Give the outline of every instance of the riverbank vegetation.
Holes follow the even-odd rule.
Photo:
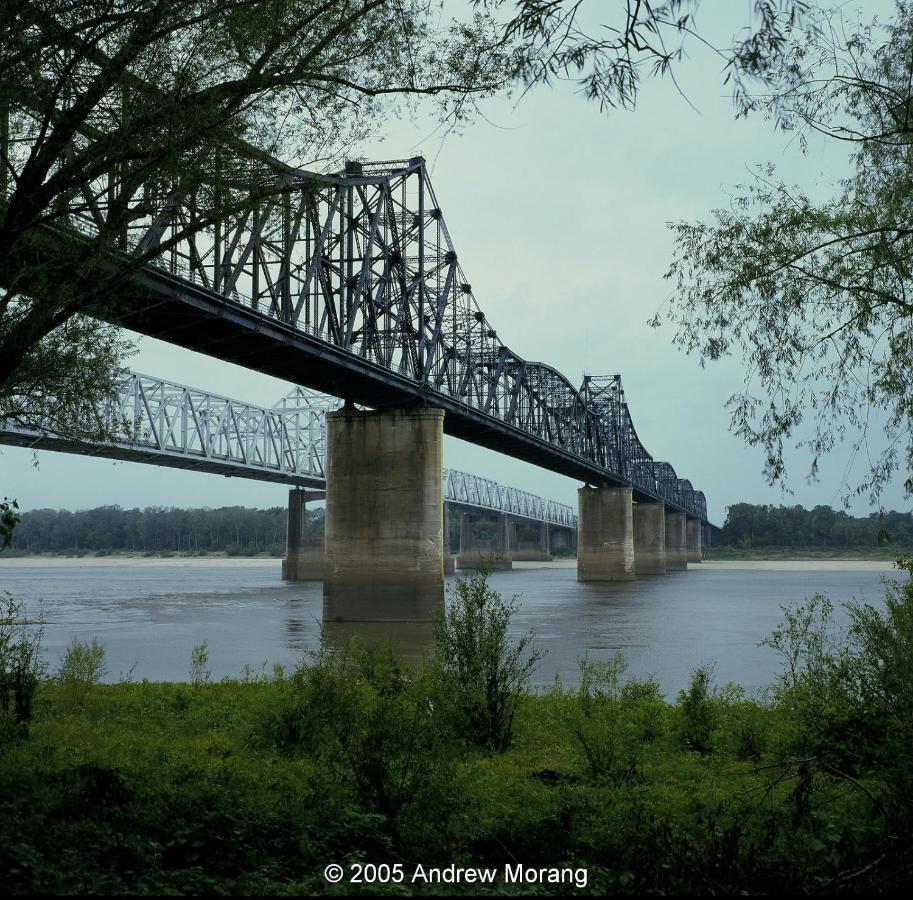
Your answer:
[[[779,506],[738,503],[728,507],[723,529],[714,538],[711,548],[705,548],[705,556],[710,559],[849,558],[895,559],[900,551],[913,552],[913,516],[908,512],[889,511],[858,517],[821,505],[809,510],[800,505]]]
[[[93,509],[75,511],[47,509],[32,510],[21,514],[11,552],[20,555],[47,553],[62,554],[110,553],[191,554],[226,553],[230,555],[284,555],[287,511],[284,507],[256,509],[235,506],[212,509],[184,509],[169,507],[154,507],[126,509],[116,506],[106,506]],[[308,510],[308,530],[317,533],[323,533],[323,509]]]
[[[20,513],[14,545],[6,552],[10,555],[177,555],[284,556],[287,510],[282,507],[259,509],[236,507],[189,509],[162,507],[134,509],[108,506],[78,511],[41,509]],[[913,515],[894,511],[857,518],[823,505],[810,510],[798,505],[790,507],[737,503],[728,508],[724,526],[704,555],[711,559],[828,558],[842,557],[895,560],[899,550],[913,551]],[[324,509],[308,509],[308,532],[323,534]],[[451,552],[456,552],[460,541],[458,517],[451,517],[447,535]],[[496,522],[476,524],[478,539],[494,538]],[[519,530],[519,540],[534,541],[538,534],[534,526]],[[573,555],[573,551],[555,550],[555,556]]]
[[[588,870],[586,892],[868,892],[900,886],[913,872],[913,582],[888,587],[885,610],[853,606],[851,631],[840,640],[829,627],[830,606],[820,597],[789,613],[768,641],[783,657],[783,674],[766,698],[750,698],[736,685],[715,686],[711,666],[699,666],[675,703],[665,701],[656,682],[626,677],[623,657],[581,660],[581,686],[531,694],[526,685],[535,660],[524,638],[509,637],[511,606],[478,577],[459,582],[439,629],[436,657],[420,668],[409,668],[387,648],[325,647],[294,672],[248,673],[237,681],[210,682],[205,645],[188,662],[188,683],[98,683],[105,670],[100,645],[71,645],[56,675],[36,671],[24,711],[14,673],[34,669],[34,634],[11,614],[0,625],[0,689],[3,727],[0,760],[0,881],[9,892],[267,893],[336,892],[421,893],[409,880],[415,865],[566,866]],[[355,863],[401,863],[407,881],[386,887],[348,883]],[[335,861],[348,873],[335,888],[323,879],[324,867]],[[565,892],[567,887],[526,884],[522,891]],[[430,890],[459,893],[460,887],[436,883]],[[484,891],[509,893],[518,889],[497,883]]]

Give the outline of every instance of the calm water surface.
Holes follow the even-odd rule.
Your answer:
[[[884,578],[897,577],[889,564],[834,562],[737,564],[705,563],[685,572],[623,584],[578,584],[573,563],[554,568],[527,568],[492,574],[490,584],[504,595],[521,594],[521,604],[513,625],[516,633],[534,629],[537,644],[547,652],[535,677],[539,684],[550,684],[557,673],[565,683],[576,683],[579,657],[587,650],[594,659],[623,650],[635,675],[654,674],[670,697],[687,683],[692,668],[700,662],[715,661],[717,682],[736,681],[753,692],[770,684],[779,665],[775,653],[757,645],[781,619],[780,604],[795,604],[817,592],[826,593],[836,605],[855,598],[880,605]],[[186,680],[193,647],[207,640],[213,678],[240,676],[245,665],[269,671],[273,664],[292,666],[319,641],[322,584],[281,582],[279,560],[17,560],[0,562],[0,587],[23,601],[32,616],[41,608],[46,621],[44,647],[49,664],[54,667],[71,638],[98,639],[107,647],[108,679],[114,681],[131,669],[136,679]],[[408,632],[406,652],[417,653],[425,635]]]

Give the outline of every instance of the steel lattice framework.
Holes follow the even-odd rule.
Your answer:
[[[0,443],[127,460],[319,489],[325,488],[326,413],[339,405],[334,399],[297,386],[271,408],[265,408],[135,372],[122,379],[119,392],[101,418],[112,432],[122,431],[120,439],[100,443],[61,436],[48,429],[25,429],[0,420]],[[575,528],[578,520],[571,507],[467,473],[444,469],[444,498],[445,502],[511,514],[515,516]]]
[[[349,164],[341,174],[321,175],[275,163],[274,189],[246,200],[236,190],[227,213],[212,225],[201,224],[200,208],[212,208],[212,191],[139,179],[101,179],[74,191],[70,228],[87,233],[103,232],[110,208],[133,204],[132,224],[116,237],[117,253],[153,262],[139,270],[105,316],[129,328],[373,407],[416,401],[446,409],[445,428],[452,434],[590,483],[632,486],[637,500],[658,500],[706,521],[706,500],[667,463],[655,462],[638,439],[618,376],[586,378],[580,390],[552,366],[524,359],[504,344],[478,304],[461,264],[421,157],[402,161]],[[78,232],[57,228],[53,236],[79,241]]]
[[[577,516],[572,507],[540,497],[513,487],[507,487],[489,479],[455,470],[444,469],[445,498],[449,503],[484,509],[576,529],[577,525]]]
[[[297,387],[271,410],[139,373],[131,373],[121,381],[120,390],[102,416],[108,428],[116,437],[112,442],[100,443],[60,436],[49,430],[27,430],[0,421],[0,443],[108,457],[316,488],[325,486],[324,467],[326,444],[325,412],[329,399]]]

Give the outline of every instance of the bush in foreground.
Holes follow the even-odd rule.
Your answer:
[[[90,685],[77,715],[61,682],[42,681],[36,693],[30,735],[6,742],[0,755],[0,883],[11,892],[305,893],[331,891],[321,874],[328,862],[402,862],[409,872],[414,864],[573,866],[588,870],[587,893],[784,893],[884,891],[904,885],[913,873],[910,742],[913,717],[913,590],[910,579],[888,594],[886,608],[853,607],[847,640],[836,641],[815,609],[792,611],[772,641],[787,656],[784,674],[768,702],[750,699],[737,686],[714,687],[710,670],[701,668],[676,705],[664,701],[654,680],[627,679],[623,657],[582,661],[579,690],[560,686],[537,696],[521,689],[530,655],[509,639],[509,608],[480,581],[468,585],[450,627],[456,630],[439,661],[419,671],[404,664],[386,648],[323,649],[296,671],[216,683]],[[490,717],[491,697],[508,718]]]

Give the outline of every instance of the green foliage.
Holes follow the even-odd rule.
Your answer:
[[[0,745],[12,736],[27,734],[29,723],[32,717],[34,698],[44,671],[44,665],[41,659],[41,645],[43,637],[43,625],[37,622],[37,627],[22,618],[22,604],[18,602],[9,593],[3,592],[0,613]]]
[[[719,542],[723,547],[736,547],[741,549],[782,547],[800,550],[875,551],[886,544],[913,548],[913,518],[910,514],[892,511],[875,513],[862,517],[854,517],[843,511],[836,511],[828,506],[819,505],[809,510],[799,505],[779,506],[739,503],[729,506]]]
[[[401,840],[429,840],[438,832],[446,832],[448,800],[455,784],[453,737],[446,719],[435,704],[431,673],[412,670],[396,657],[389,645],[366,647],[354,638],[345,649],[333,651],[326,643],[289,677],[276,680],[276,702],[259,718],[252,731],[251,742],[257,747],[271,746],[293,756],[307,756],[335,784],[345,786],[355,802],[392,825]]]
[[[4,497],[0,505],[0,551],[8,549],[11,546],[14,528],[21,522],[21,518],[18,512],[18,504],[17,500]]]
[[[857,19],[845,8],[815,8],[806,28],[791,31],[776,77],[757,96],[752,105],[775,117],[783,127],[796,130],[802,145],[809,134],[830,136],[850,153],[850,175],[835,182],[833,194],[820,200],[816,191],[783,182],[772,164],[758,166],[747,184],[736,186],[728,203],[705,222],[673,224],[677,248],[668,275],[674,283],[670,302],[676,344],[708,361],[733,354],[743,362],[744,384],[728,401],[733,432],[763,452],[769,481],[786,482],[786,454],[793,445],[806,450],[811,478],[817,475],[819,459],[843,442],[854,447],[866,446],[868,464],[847,476],[845,499],[862,492],[875,499],[895,474],[903,475],[908,492],[913,490],[913,407],[909,402],[913,344],[909,341],[913,196],[910,113],[913,98],[913,7],[899,1],[892,15]]]
[[[589,776],[595,781],[604,781],[617,785],[637,778],[643,754],[642,745],[656,739],[660,734],[663,702],[659,686],[653,679],[642,680],[632,679],[623,683],[621,679],[628,666],[624,654],[616,653],[607,660],[591,660],[587,655],[579,661],[581,682],[577,695],[582,715],[575,722],[574,733],[585,759]]]
[[[209,682],[211,675],[211,671],[207,668],[209,661],[208,642],[204,640],[201,644],[192,647],[191,656],[190,683],[196,689]]]
[[[42,509],[25,512],[17,529],[17,548],[28,553],[60,553],[74,550],[145,552],[150,555],[172,551],[203,555],[207,552],[231,551],[234,556],[284,552],[287,511],[283,506],[260,510],[237,507],[222,507],[214,509],[186,509],[162,507],[148,507],[144,509],[123,509],[117,506],[105,506],[93,509],[77,511]],[[308,513],[308,534],[323,533],[324,511],[319,509]]]
[[[450,590],[450,601],[436,628],[436,654],[445,682],[444,694],[449,697],[462,731],[475,743],[502,750],[509,746],[519,697],[528,686],[531,675],[542,656],[542,651],[531,647],[532,634],[524,634],[512,644],[508,627],[518,601],[517,596],[507,601],[489,586],[485,571],[466,578],[457,578]]]
[[[130,349],[122,331],[96,315],[149,257],[168,250],[167,240],[155,247],[125,246],[148,227],[165,196],[193,194],[194,220],[176,224],[174,239],[192,239],[207,222],[232,218],[253,197],[268,202],[286,190],[283,164],[270,160],[271,153],[297,164],[336,164],[409,98],[426,98],[450,124],[466,119],[475,107],[471,98],[489,95],[510,83],[517,69],[511,47],[500,42],[492,19],[480,11],[451,21],[426,0],[315,3],[310,0],[172,0],[119,4],[115,15],[102,0],[32,0],[24,10],[2,17],[0,45],[0,107],[3,111],[0,180],[0,416],[23,425],[100,438],[113,432],[103,413]],[[48,225],[72,229],[71,213],[85,211],[84,192],[97,197],[101,191],[120,200],[98,207],[97,232],[45,255],[35,252]]]
[[[107,673],[104,646],[94,638],[91,643],[80,640],[74,637],[64,654],[57,675],[57,680],[62,687],[63,695],[74,710],[83,707],[90,690],[102,680]]]
[[[572,82],[581,94],[604,110],[635,109],[644,72],[653,77],[669,76],[678,84],[674,71],[688,54],[689,42],[702,51],[712,46],[707,36],[701,33],[697,16],[701,0],[666,0],[656,3],[630,3],[619,6],[595,2],[589,6],[584,0],[473,0],[477,5],[497,9],[514,7],[505,27],[505,39],[517,44],[520,72],[528,86],[563,80]],[[753,0],[745,29],[734,35],[724,49],[715,50],[724,61],[724,84],[730,85],[736,109],[743,115],[753,106],[749,85],[765,82],[776,74],[782,77],[790,33],[802,25],[810,11],[807,0]]]
[[[312,894],[328,890],[321,873],[328,861],[402,860],[407,873],[417,860],[427,864],[582,866],[589,872],[588,892],[669,895],[884,893],[904,886],[913,865],[913,783],[910,747],[913,740],[913,564],[903,563],[907,578],[888,588],[885,608],[852,606],[850,630],[838,641],[821,597],[788,612],[770,642],[784,657],[784,674],[764,703],[731,683],[714,691],[710,666],[699,667],[674,706],[664,701],[655,680],[628,678],[623,657],[581,661],[581,688],[518,694],[510,745],[500,752],[464,739],[465,727],[448,701],[457,683],[434,666],[417,671],[396,658],[387,646],[368,648],[355,642],[335,653],[325,645],[291,675],[246,671],[243,680],[191,685],[142,683],[96,684],[91,701],[76,711],[61,681],[46,682],[36,696],[28,741],[7,741],[0,756],[0,882],[9,893]],[[540,885],[541,893],[565,893],[568,886]],[[466,886],[443,884],[439,891],[459,895]],[[408,882],[398,892],[417,892]]]
[[[693,670],[689,687],[679,693],[678,702],[681,713],[681,739],[685,747],[701,754],[711,753],[713,748],[711,738],[718,719],[718,709],[713,697],[713,680],[714,666],[710,664],[701,664]]]

